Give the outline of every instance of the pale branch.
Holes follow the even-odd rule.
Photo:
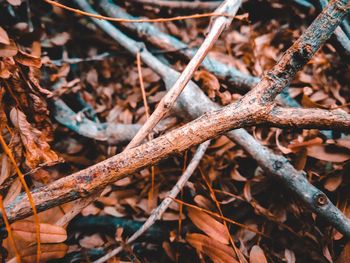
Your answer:
[[[163,8],[180,10],[199,11],[197,10],[204,11],[212,11],[218,7],[221,3],[221,1],[210,1],[206,2],[198,1],[191,2],[185,1],[166,1],[160,0],[156,1],[152,0],[128,0],[125,2],[135,4],[141,4],[145,6],[148,6],[158,8]]]
[[[260,106],[250,92],[242,100],[218,110],[208,113],[178,129],[142,145],[119,154],[93,166],[56,181],[49,185],[33,190],[33,197],[39,211],[73,200],[89,195],[102,188],[109,183],[125,176],[167,157],[171,154],[180,152],[192,146],[214,137],[230,129],[244,125],[254,125],[266,116],[272,108]],[[257,146],[248,148],[248,152],[258,160],[259,165],[281,178],[286,185],[301,197],[303,201],[311,207],[313,211],[325,218],[341,232],[349,238],[350,234],[350,222],[327,198],[324,194],[310,184],[305,177],[305,172],[298,172],[289,164],[285,158],[274,154],[267,149],[263,147],[250,137],[244,138],[247,134],[242,129],[235,133],[231,132],[228,135],[238,141],[243,139],[242,144]],[[12,203],[6,209],[11,221],[26,217],[32,214],[26,195],[22,194]],[[265,163],[267,156],[271,157],[270,162]],[[339,4],[340,0],[330,4]],[[198,97],[194,99],[198,102]]]
[[[294,108],[274,107],[272,111],[267,115],[266,120],[268,124],[272,126],[284,128],[310,129],[333,129],[346,131],[350,131],[350,115],[344,111],[339,109],[333,110],[328,110],[313,108]]]
[[[198,68],[203,60],[222,32],[226,28],[232,23],[232,17],[228,18],[229,17],[215,17],[211,22],[209,26],[209,31],[206,37],[194,56],[189,62],[172,87],[168,91],[161,100],[153,112],[126,148],[129,149],[139,145],[147,136],[164,116],[171,110],[177,99],[192,77],[194,73]],[[225,0],[214,13],[235,15],[241,3],[241,0]]]
[[[155,222],[161,218],[164,213],[179,193],[182,190],[186,183],[194,172],[199,164],[207,149],[210,144],[210,141],[207,141],[199,145],[191,161],[188,165],[186,169],[180,177],[174,187],[169,191],[167,196],[155,210],[153,210],[151,214],[141,227],[131,236],[127,240],[126,244],[131,244],[146,232]],[[93,263],[102,263],[113,257],[122,251],[123,247],[121,246],[113,250],[97,260]]]

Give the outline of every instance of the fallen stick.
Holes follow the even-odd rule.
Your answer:
[[[207,149],[211,141],[206,141],[199,146],[194,155],[191,161],[177,182],[168,194],[167,196],[155,210],[153,210],[151,214],[142,226],[131,236],[127,240],[126,244],[131,244],[147,231],[164,213],[173,201],[173,200],[183,188],[186,183],[189,179],[199,164]],[[123,250],[122,245],[108,253],[104,256],[93,262],[96,263],[102,263],[106,261],[119,253]]]
[[[272,108],[272,104],[267,107],[259,104],[262,98],[268,99],[267,93],[263,93],[259,100],[255,99],[256,91],[252,91],[239,101],[216,111],[208,113],[176,130],[142,145],[124,152],[88,168],[56,181],[50,185],[33,190],[32,194],[39,212],[51,207],[92,194],[93,192],[103,188],[109,183],[145,167],[167,157],[171,154],[177,153],[229,130],[245,125],[255,125],[261,123]],[[350,237],[350,222],[328,199],[324,194],[310,184],[304,176],[305,172],[297,172],[289,163],[285,163],[286,158],[270,153],[271,162],[267,163],[262,162],[269,150],[260,145],[260,148],[251,148],[249,154],[256,155],[259,165],[278,176],[294,191],[318,214],[322,216],[348,238]],[[306,31],[304,34],[308,35],[309,31],[314,29],[313,25],[322,22],[324,35],[322,35],[323,41],[315,41],[319,46],[325,41],[347,13],[346,6],[347,1],[333,1],[327,8]],[[6,208],[10,222],[29,216],[32,212],[28,204],[26,196],[22,194]],[[282,70],[284,66],[288,68],[292,66],[282,59],[282,64],[278,63],[273,70]],[[239,140],[245,139],[244,144],[250,144],[249,137],[239,136],[230,133],[229,135]],[[283,77],[290,78],[293,74],[289,73]],[[308,59],[303,59],[300,64],[305,64]],[[296,71],[302,67],[300,65],[291,71]],[[272,96],[278,93],[275,88]],[[315,45],[311,53],[317,50]],[[317,39],[320,35],[312,35]],[[278,85],[282,82],[279,78]],[[326,20],[332,18],[331,22]],[[274,80],[270,80],[272,85]],[[287,179],[286,174],[289,174]],[[293,48],[294,51],[299,52]]]

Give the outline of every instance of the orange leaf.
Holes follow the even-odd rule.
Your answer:
[[[14,41],[12,40],[10,40],[10,45],[0,44],[0,57],[12,57],[16,55],[18,51],[18,49]]]
[[[68,248],[68,246],[62,243],[63,244],[42,244],[41,249],[41,255],[40,262],[46,262],[52,259],[56,259],[64,257],[67,252]],[[36,246],[32,246],[30,247],[25,249],[21,251],[22,258],[22,262],[28,263],[33,262],[35,262],[36,258]],[[16,258],[12,258],[11,260],[7,261],[7,263],[17,263]]]
[[[18,50],[18,52],[15,57],[15,60],[19,63],[26,66],[31,67],[40,68],[42,64],[41,61],[40,57],[34,56],[30,54],[24,52],[20,50]]]
[[[37,129],[31,126],[31,124],[26,120],[26,116],[19,109],[13,108],[10,113],[11,120],[15,127],[19,129],[21,137],[22,142],[26,149],[26,164],[32,169],[43,163],[50,163],[57,162],[59,158],[55,152],[51,150],[49,144],[45,140],[41,132]]]
[[[6,31],[0,26],[0,42],[1,44],[10,45],[10,40]]]
[[[325,145],[313,145],[307,147],[307,155],[320,160],[338,163],[346,161],[350,159],[350,155],[344,152],[336,151],[332,152],[326,151],[326,149]]]
[[[228,246],[216,241],[205,235],[201,234],[194,233],[192,234],[187,234],[186,239],[188,243],[192,246],[199,252],[205,254],[210,257],[210,258],[213,262],[220,263],[238,263],[238,262],[234,257],[234,251]]]
[[[250,263],[268,263],[268,262],[265,255],[263,250],[257,245],[254,245],[251,249],[249,257],[250,261]]]
[[[40,239],[42,243],[59,243],[64,242],[67,238],[67,234],[65,229],[59,226],[44,223],[40,223]],[[35,223],[27,220],[21,220],[23,221],[18,221],[12,224],[11,227],[15,236],[18,237],[27,242],[36,242]]]
[[[229,237],[226,229],[224,225],[213,218],[209,215],[199,210],[197,210],[193,208],[188,207],[187,209],[188,211],[188,215],[192,222],[201,230],[209,236],[218,241],[224,244],[228,244],[229,242]]]

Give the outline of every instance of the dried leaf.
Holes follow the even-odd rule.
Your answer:
[[[294,263],[296,262],[296,258],[294,252],[292,250],[286,249],[285,250],[285,258],[287,263]]]
[[[0,57],[12,57],[16,55],[18,51],[18,49],[14,41],[12,40],[10,40],[10,45],[0,44]]]
[[[6,31],[0,26],[0,44],[10,45],[10,40]]]
[[[209,237],[202,234],[198,234],[194,233],[192,234],[187,234],[186,239],[188,243],[201,253],[205,254],[210,257],[210,258],[213,262],[220,263],[238,263],[238,262],[234,257],[234,251],[228,246],[214,240]]]
[[[332,162],[339,163],[346,161],[350,159],[350,155],[344,152],[337,151],[331,152],[326,151],[326,149],[325,145],[314,145],[307,147],[307,155],[320,160]]]
[[[24,52],[20,50],[18,50],[18,52],[15,57],[14,57],[17,62],[23,65],[30,67],[40,68],[42,64],[40,57],[34,56],[30,54]]]
[[[44,263],[52,259],[57,259],[61,258],[65,256],[68,250],[68,246],[64,244],[41,244],[41,255],[40,262]],[[35,262],[37,254],[37,248],[36,246],[32,246],[30,247],[22,250],[21,252],[22,258],[22,262],[27,263]],[[17,263],[16,258],[13,258],[6,263]]]
[[[341,184],[342,182],[342,178],[343,178],[341,174],[328,178],[327,179],[324,185],[325,189],[332,192],[336,190]]]
[[[11,120],[15,127],[19,129],[22,142],[26,149],[26,164],[32,169],[43,163],[50,163],[57,162],[59,159],[56,153],[52,151],[49,145],[42,136],[42,132],[31,126],[31,125],[26,119],[25,115],[19,109],[13,108],[10,113]]]
[[[268,263],[268,262],[265,255],[263,250],[257,245],[254,245],[251,249],[249,256],[250,263]]]
[[[40,223],[40,239],[42,243],[59,243],[63,242],[67,239],[67,235],[66,230],[62,227],[50,224]],[[13,230],[14,236],[18,237],[27,242],[36,242],[36,238],[35,223],[31,221],[25,220],[21,220],[23,221],[18,221],[12,224],[11,226]]]
[[[22,1],[23,0],[7,0],[8,3],[14,6],[18,6],[21,5]]]
[[[221,223],[216,220],[209,215],[199,210],[192,208],[188,207],[188,215],[192,222],[201,230],[209,236],[218,241],[224,244],[228,244],[229,242],[229,237],[225,226]]]
[[[336,263],[346,263],[350,262],[350,242],[347,242],[346,245],[345,245],[343,250],[338,258],[337,257]]]

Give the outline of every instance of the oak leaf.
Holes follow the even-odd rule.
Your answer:
[[[214,239],[224,244],[228,244],[229,242],[229,238],[226,227],[221,223],[216,220],[212,217],[204,212],[191,208],[188,207],[188,215],[192,222],[201,230],[209,236]]]
[[[192,233],[194,234],[188,234],[186,237],[187,242],[197,250],[197,251],[206,255],[214,262],[219,263],[238,263],[238,262],[234,257],[234,251],[230,247],[210,238],[210,237],[207,236],[202,234]]]

